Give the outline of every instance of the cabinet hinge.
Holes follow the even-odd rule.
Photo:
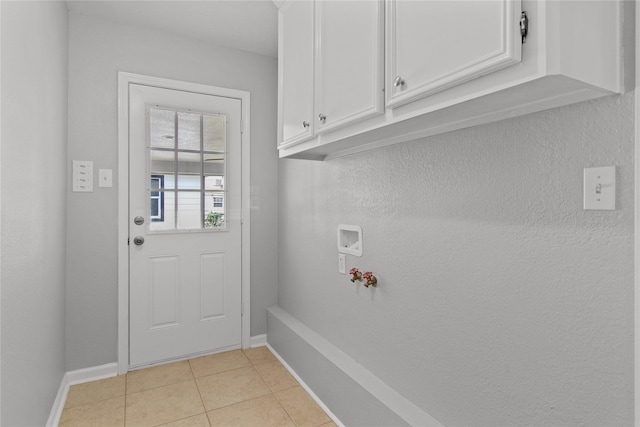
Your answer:
[[[128,238],[127,241],[127,245],[130,245],[130,238]]]
[[[244,301],[242,301],[241,304],[241,316],[245,315],[244,314]]]
[[[244,124],[244,120],[240,120],[240,132],[243,133],[244,133],[245,129]]]
[[[529,20],[526,11],[522,11],[521,17],[519,22],[521,38],[522,38],[522,44],[526,43],[526,40],[528,33]]]

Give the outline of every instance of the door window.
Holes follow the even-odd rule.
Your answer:
[[[226,129],[227,121],[224,115],[181,110],[157,106],[147,106],[148,126],[148,204],[148,211],[151,219],[149,231],[226,230],[225,211],[225,200],[227,192],[225,179],[226,159]]]

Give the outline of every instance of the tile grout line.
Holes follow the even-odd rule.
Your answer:
[[[189,380],[182,380],[162,385],[153,387],[139,391],[134,392],[127,395],[125,396],[132,396],[137,394],[144,393],[150,391],[155,390],[166,387],[173,386],[178,384],[182,384],[191,381],[196,381],[193,378]]]
[[[119,398],[125,396],[125,407],[126,405],[126,378],[125,380],[125,389],[124,394],[119,394],[114,396],[102,398],[88,402],[89,403],[78,404],[74,406],[66,406],[69,396],[66,397],[62,413],[66,411],[75,410],[79,408],[95,405],[111,400]],[[75,384],[70,386],[70,388],[78,385],[89,384],[96,382],[117,378],[119,376],[115,376],[117,377],[105,378],[100,380],[92,381],[88,383]]]
[[[217,410],[225,408],[242,403],[248,402],[270,395],[270,394],[275,396],[271,388],[260,374],[253,363],[246,355],[243,350],[244,355],[250,363],[248,365],[236,368],[234,368],[224,371],[213,374],[200,377],[195,379],[204,378],[216,375],[227,373],[232,371],[250,367],[254,370],[263,381],[269,390],[269,392],[262,395],[247,399],[237,402],[232,403],[216,408],[207,411],[206,407],[203,400],[203,406],[205,406],[205,413],[210,425],[211,424],[208,418],[209,413]],[[200,394],[200,390],[198,386],[196,380],[196,386],[198,387],[198,391]],[[202,399],[201,393],[200,395],[201,399]]]
[[[271,363],[275,365],[283,366],[281,362],[277,358],[274,360],[267,360],[260,363],[255,363],[251,360],[250,360],[254,367],[256,371],[267,385],[271,391],[271,394],[275,397],[277,402],[287,415],[291,421],[296,427],[300,427],[293,418],[289,412],[282,403],[278,397],[276,393],[284,392],[285,391],[290,390],[296,387],[301,387],[306,392],[300,383],[294,378],[296,385],[291,387],[286,388],[277,392],[273,390],[259,370],[255,368],[256,365],[261,364],[266,364]],[[325,424],[319,424],[316,426],[311,427],[321,427]],[[273,354],[268,349],[267,351],[271,354]],[[331,418],[329,416],[330,422],[332,422]],[[322,412],[326,414],[323,409]]]
[[[211,427],[211,422],[208,416],[207,409],[199,387],[198,384],[197,380],[193,371],[190,360],[188,360],[189,368],[192,376],[192,380],[193,380],[197,390],[203,408],[204,414],[207,420],[207,422]]]
[[[255,366],[272,364],[273,366],[281,365],[278,360],[271,360],[262,358],[255,362],[243,351],[242,353],[248,364],[240,367],[236,367],[196,378],[190,359],[185,360],[188,364],[191,377],[190,380],[183,380],[146,389],[128,394],[129,387],[128,382],[130,378],[129,373],[123,374],[124,386],[124,390],[123,427],[127,427],[127,409],[130,398],[137,394],[165,387],[179,384],[183,384],[189,381],[193,381],[199,396],[203,411],[193,415],[175,420],[169,422],[174,422],[184,420],[204,413],[209,427],[213,426],[212,425],[198,382],[199,379],[203,379],[215,375],[220,375],[234,371],[250,367],[257,373],[259,377],[267,387],[268,392],[251,398],[212,409],[211,411],[225,408],[242,403],[249,402],[262,398],[268,397],[270,395],[274,397],[279,406],[284,412],[293,425],[300,426],[294,420],[290,414],[276,394],[290,390],[296,387],[301,387],[301,384],[294,378],[296,385],[275,391],[269,383],[266,378]],[[72,408],[64,408],[67,409],[72,409],[84,406],[92,405],[113,399],[111,398],[102,399],[83,405],[79,405]],[[324,424],[318,424],[319,427]]]
[[[277,393],[273,393],[273,394],[281,408],[283,409],[291,421],[296,427],[300,427],[295,421],[289,412],[282,403],[276,394]]]
[[[274,395],[275,395],[275,393],[283,391],[288,390],[297,386],[301,386],[300,385],[294,377],[294,379],[296,383],[296,385],[280,390],[274,390],[269,384],[266,379],[260,372],[258,369],[255,369],[255,365],[254,364],[254,368],[258,374],[262,379]]]

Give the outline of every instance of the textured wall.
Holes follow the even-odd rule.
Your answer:
[[[251,335],[258,335],[266,332],[266,307],[275,303],[277,290],[277,252],[273,249],[277,238],[277,198],[276,101],[277,63],[275,59],[236,50],[212,46],[170,34],[146,30],[72,13],[70,17],[69,78],[69,128],[68,163],[74,160],[95,160],[94,169],[110,168],[117,177],[117,71],[123,71],[251,91],[251,177],[252,197],[251,220]],[[114,179],[114,188],[96,188],[93,193],[68,193],[68,269],[66,330],[67,369],[72,370],[117,361],[117,184]]]
[[[65,372],[64,347],[65,239],[67,84],[67,11],[65,2],[4,2],[0,4],[2,17],[1,26],[2,98],[2,143],[1,186],[2,199],[1,228],[2,336],[1,366],[2,374],[2,414],[0,422],[3,426],[36,426],[45,424]]]
[[[284,160],[280,161],[279,305],[334,344],[446,426],[491,426],[556,425],[629,426],[633,424],[633,182],[634,125],[633,92],[394,146],[327,162]],[[584,167],[618,165],[617,211],[583,211],[582,207],[582,172]],[[364,252],[362,257],[347,256],[347,266],[373,271],[380,281],[376,290],[355,285],[337,271],[336,227],[340,222],[363,227]]]

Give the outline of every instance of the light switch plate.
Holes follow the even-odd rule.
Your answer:
[[[584,168],[584,210],[615,210],[616,198],[616,166],[608,167]]]
[[[112,177],[112,170],[110,169],[99,169],[99,187],[104,187],[108,188],[113,186]]]
[[[72,189],[73,192],[93,192],[93,161],[87,161],[73,160],[73,167],[72,178],[73,182]]]

